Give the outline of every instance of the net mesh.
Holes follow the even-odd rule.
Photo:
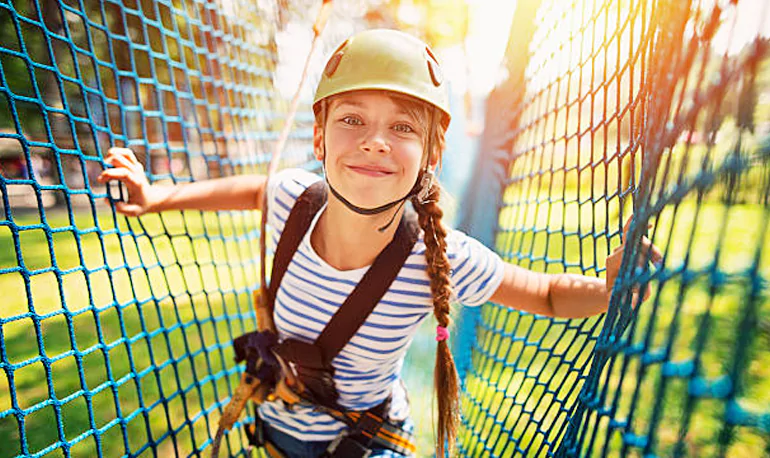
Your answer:
[[[466,340],[458,343],[458,366],[464,375],[461,456],[763,456],[770,452],[767,315],[770,305],[766,297],[768,194],[767,168],[769,75],[767,29],[768,7],[757,2],[610,1],[546,2],[517,9],[510,43],[530,43],[522,56],[509,48],[509,78],[497,88],[489,108],[479,176],[502,178],[493,243],[505,260],[537,271],[604,275],[606,258],[620,244],[623,223],[634,213],[624,250],[624,261],[608,312],[604,317],[576,320],[548,319],[489,304],[478,311],[464,308],[461,320]],[[640,241],[646,234],[664,253],[663,263],[653,267]],[[632,294],[635,281],[651,296],[643,305]],[[539,25],[529,32],[516,21]],[[485,224],[472,220],[467,226],[484,229]]]
[[[595,0],[571,2],[520,2],[507,55],[509,77],[491,95],[476,184],[463,202],[471,234],[493,245],[507,261],[538,271],[604,275],[604,259],[620,244],[623,222],[633,213],[624,251],[624,264],[606,316],[580,320],[548,319],[488,304],[480,309],[463,308],[455,351],[462,376],[464,421],[459,443],[462,456],[510,456],[679,455],[760,456],[770,453],[770,326],[766,294],[768,225],[770,107],[766,2],[746,0],[686,2]],[[258,285],[258,216],[250,212],[169,212],[130,220],[116,215],[103,199],[126,191],[95,184],[107,147],[128,146],[137,153],[152,182],[182,182],[264,171],[289,105],[279,87],[277,38],[285,24],[284,2],[257,1],[153,0],[88,2],[0,1],[0,321],[0,456],[198,455],[210,445],[222,408],[237,384],[240,369],[232,363],[231,339],[256,327],[250,294]],[[284,166],[309,167],[312,116],[303,108],[284,156]],[[639,243],[646,234],[665,252],[662,264],[650,266]],[[247,455],[241,431],[225,436],[231,456]],[[635,281],[651,296],[643,305],[631,293]]]
[[[116,215],[104,199],[125,192],[118,188],[106,189],[95,181],[109,146],[131,147],[145,167],[151,182],[183,182],[263,171],[289,105],[276,88],[275,75],[278,60],[276,38],[281,23],[276,3],[267,1],[92,1],[0,2],[0,283],[0,339],[2,376],[0,380],[0,456],[195,456],[210,444],[223,406],[239,382],[239,368],[232,363],[231,339],[256,328],[251,293],[258,285],[259,217],[250,212],[173,212],[128,219]],[[284,157],[286,165],[308,163],[312,119],[304,106]],[[246,455],[241,432],[227,435],[230,455]]]

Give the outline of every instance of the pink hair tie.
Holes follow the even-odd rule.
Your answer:
[[[449,337],[449,331],[444,327],[440,325],[438,325],[436,329],[436,341],[444,341],[448,339]]]

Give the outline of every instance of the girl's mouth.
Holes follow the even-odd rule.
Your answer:
[[[383,177],[392,175],[394,173],[380,167],[372,166],[359,166],[349,165],[348,168],[357,173],[368,176],[373,177]]]

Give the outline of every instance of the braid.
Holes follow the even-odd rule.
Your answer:
[[[448,327],[450,320],[450,265],[446,252],[446,230],[442,222],[443,212],[439,206],[440,188],[438,184],[433,183],[426,203],[422,204],[413,198],[413,205],[417,213],[420,226],[423,230],[426,247],[427,271],[429,276],[434,308],[434,316],[440,326]],[[453,358],[446,340],[438,341],[434,374],[434,387],[438,402],[438,429],[436,435],[436,457],[443,457],[445,452],[445,443],[448,443],[450,455],[454,444],[459,418],[458,378]]]

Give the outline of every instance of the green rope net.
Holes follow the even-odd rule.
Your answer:
[[[479,311],[464,309],[457,352],[464,383],[462,401],[464,416],[460,455],[469,456],[763,456],[770,453],[770,304],[765,293],[770,265],[767,251],[770,182],[766,160],[770,145],[770,75],[767,21],[770,7],[756,2],[607,1],[575,2],[542,1],[517,6],[507,58],[509,78],[496,89],[490,102],[479,167],[465,207],[490,206],[489,196],[498,196],[496,216],[466,213],[463,226],[496,248],[508,261],[538,271],[603,275],[605,258],[619,245],[624,222],[634,212],[624,251],[624,262],[607,314],[599,318],[568,320],[534,316],[490,304]],[[663,264],[654,267],[640,247],[645,234],[664,252]],[[644,304],[634,297],[632,287],[638,282],[651,298]]]

